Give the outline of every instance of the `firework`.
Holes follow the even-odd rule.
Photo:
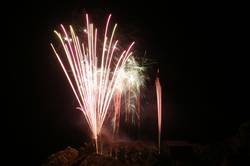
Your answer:
[[[141,66],[140,65],[135,59],[135,58],[131,56],[123,67],[124,68],[120,68],[118,79],[116,86],[116,89],[114,99],[114,108],[115,110],[113,120],[113,136],[118,134],[119,128],[119,124],[121,112],[121,106],[122,104],[121,99],[123,98],[125,101],[124,110],[125,108],[125,121],[127,125],[129,121],[130,118],[132,124],[136,124],[135,123],[137,119],[137,125],[139,128],[140,124],[140,95],[141,87],[144,86],[145,77],[144,74],[145,68]]]
[[[115,32],[118,24],[115,24],[110,34],[109,29],[109,24],[111,15],[108,17],[104,34],[104,38],[100,50],[97,41],[98,37],[97,28],[95,28],[94,24],[89,22],[88,16],[86,13],[86,27],[84,31],[85,40],[79,38],[76,34],[71,25],[69,28],[69,33],[61,24],[62,34],[56,31],[54,31],[58,37],[64,50],[67,59],[65,63],[51,43],[51,45],[56,56],[65,74],[79,105],[78,109],[82,111],[84,115],[96,144],[96,151],[98,154],[98,136],[100,133],[109,108],[110,103],[117,86],[121,69],[124,67],[128,59],[132,54],[131,49],[134,43],[129,45],[128,49],[121,51],[117,51],[118,40],[114,40]],[[73,73],[67,73],[68,69]]]
[[[155,81],[156,88],[157,98],[157,107],[158,123],[158,148],[160,154],[160,148],[161,132],[161,128],[162,112],[162,93],[160,81],[158,76]]]
[[[131,121],[134,125],[135,121],[135,117],[139,117],[138,110],[139,110],[138,107],[136,109],[136,104],[139,104],[139,101],[136,100],[140,99],[140,97],[141,87],[144,86],[145,78],[144,73],[145,69],[144,67],[139,65],[139,64],[135,59],[134,57],[130,57],[127,62],[124,69],[125,72],[122,73],[124,73],[123,78],[124,76],[125,83],[123,83],[126,94],[125,92],[125,101],[126,105],[125,109],[126,113],[126,118],[125,118],[127,121],[128,122],[129,117],[127,116],[131,115]]]

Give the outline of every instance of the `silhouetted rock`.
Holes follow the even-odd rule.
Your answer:
[[[247,122],[239,128],[239,132],[238,134],[227,139],[203,144],[195,144],[184,141],[170,141],[168,140],[162,141],[161,154],[158,154],[157,145],[154,143],[138,141],[121,141],[102,143],[101,154],[103,155],[97,155],[95,152],[95,147],[93,143],[86,143],[77,150],[73,148],[69,147],[64,150],[50,156],[47,161],[43,166],[110,166],[159,166],[163,165],[176,166],[233,166],[250,165],[249,158],[250,160],[249,147],[249,126]]]
[[[79,153],[78,150],[75,149],[70,147],[67,147],[65,150],[57,152],[57,153],[51,155],[48,159],[48,161],[42,166],[69,166],[73,165],[73,164],[78,157]]]
[[[107,157],[99,155],[93,155],[95,154],[91,155],[90,155],[83,160],[79,165],[80,166],[91,166],[89,165],[94,166],[125,166],[124,163],[123,163],[120,161],[110,157]]]

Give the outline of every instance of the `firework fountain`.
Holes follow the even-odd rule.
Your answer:
[[[160,154],[160,149],[161,133],[161,129],[162,113],[162,93],[160,81],[158,76],[155,81],[156,88],[157,100],[157,107],[158,123],[158,151]],[[159,74],[159,69],[158,72]]]
[[[99,153],[98,146],[98,137],[100,133],[108,111],[113,96],[115,96],[115,102],[120,103],[120,95],[117,91],[117,86],[119,82],[121,72],[132,53],[131,49],[134,43],[129,45],[128,49],[121,51],[117,51],[118,40],[114,39],[117,24],[115,24],[111,33],[109,31],[109,24],[111,15],[108,17],[104,34],[103,44],[100,50],[97,43],[98,36],[97,29],[94,24],[89,22],[88,16],[86,13],[86,19],[85,40],[79,38],[76,34],[71,25],[68,33],[66,28],[61,24],[62,34],[54,30],[60,41],[65,53],[67,61],[63,63],[63,58],[60,57],[55,47],[51,44],[54,52],[65,74],[79,105],[78,109],[82,111],[89,127],[92,133],[93,139],[95,140],[96,152]],[[67,73],[68,69],[73,73]],[[118,107],[116,111],[120,111]]]

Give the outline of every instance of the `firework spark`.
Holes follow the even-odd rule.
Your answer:
[[[96,144],[96,151],[98,154],[98,135],[100,134],[110,103],[119,81],[120,69],[123,69],[128,59],[132,54],[131,49],[135,42],[129,45],[128,49],[121,51],[117,51],[118,40],[114,40],[114,35],[118,24],[115,24],[111,33],[108,31],[111,15],[108,17],[105,30],[103,43],[100,50],[97,43],[98,36],[97,29],[94,24],[89,22],[88,16],[86,13],[86,27],[84,31],[84,34],[86,38],[85,42],[77,36],[71,25],[69,28],[69,34],[63,25],[61,24],[62,34],[56,31],[54,31],[60,40],[61,44],[63,47],[67,60],[68,61],[64,62],[52,44],[51,45],[56,56],[65,74],[79,105],[78,109],[82,111],[84,115]],[[69,69],[73,73],[71,74],[67,73]],[[69,65],[69,68],[65,67]]]
[[[157,107],[158,123],[158,148],[160,154],[160,147],[161,133],[161,129],[162,113],[162,93],[160,81],[158,76],[155,81],[156,88],[157,98]]]

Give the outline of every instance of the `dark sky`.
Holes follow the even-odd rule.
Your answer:
[[[76,145],[89,138],[87,129],[82,127],[84,122],[81,113],[73,110],[77,106],[70,88],[48,44],[56,39],[52,31],[58,28],[60,23],[67,25],[79,21],[82,25],[81,15],[86,11],[97,21],[103,23],[109,13],[113,13],[113,20],[118,23],[118,29],[126,36],[125,41],[135,40],[138,53],[142,55],[146,49],[148,58],[154,59],[159,62],[160,76],[163,85],[164,101],[164,128],[165,132],[164,138],[188,139],[198,141],[208,141],[222,139],[236,134],[240,124],[249,119],[249,111],[242,108],[243,96],[237,95],[243,88],[242,77],[247,77],[243,75],[244,65],[240,65],[239,39],[241,22],[234,8],[227,8],[223,5],[214,3],[207,4],[188,1],[162,2],[153,1],[136,3],[132,1],[126,1],[122,2],[106,0],[86,1],[82,0],[72,1],[67,2],[57,1],[50,2],[16,3],[10,4],[11,8],[9,16],[4,21],[9,33],[3,32],[7,39],[6,44],[8,62],[4,71],[7,71],[9,77],[7,82],[9,89],[7,96],[8,117],[6,121],[7,130],[6,139],[10,141],[12,147],[28,150],[32,158],[31,162],[38,163],[45,159],[48,155],[69,145]],[[148,76],[154,79],[155,74],[151,71]]]

